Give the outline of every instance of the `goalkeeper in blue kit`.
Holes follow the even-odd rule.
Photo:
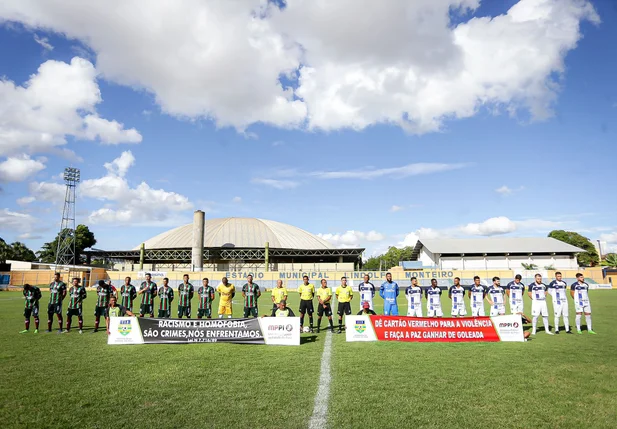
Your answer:
[[[399,294],[399,287],[397,283],[392,281],[392,277],[391,273],[386,273],[386,281],[381,286],[379,291],[380,295],[384,300],[384,315],[398,315],[398,309],[397,298]]]

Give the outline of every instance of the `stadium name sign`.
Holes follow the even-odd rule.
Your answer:
[[[225,342],[234,343],[280,345],[300,345],[300,323],[299,318],[272,317],[264,318],[240,319],[162,319],[127,317],[116,317],[110,319],[110,334],[108,338],[108,344],[176,344]]]
[[[521,315],[514,315],[490,317],[437,319],[433,318],[416,318],[400,316],[377,316],[349,316],[346,321],[346,338],[347,342],[362,341],[396,341],[419,342],[486,342],[509,341],[524,341]]]
[[[300,272],[278,272],[278,278],[284,280],[296,279],[301,280],[305,275],[312,279],[331,279],[338,280],[341,273],[349,279],[354,280],[362,280],[365,274],[368,274],[372,280],[386,280],[387,271],[372,271],[360,272],[356,271],[348,272],[316,271],[304,271]],[[404,278],[409,279],[415,277],[420,279],[425,278],[445,279],[454,278],[454,271],[448,270],[413,270],[403,272],[405,273],[396,272],[392,275],[397,279],[401,279],[404,273]],[[229,271],[224,274],[229,280],[240,279],[245,279],[249,274],[253,275],[256,279],[262,279],[266,278],[265,272],[239,271]]]

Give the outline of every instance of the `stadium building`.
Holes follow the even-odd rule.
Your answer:
[[[576,255],[584,250],[552,238],[544,237],[532,238],[492,238],[470,239],[422,239],[417,242],[412,255],[412,260],[421,262],[423,267],[435,267],[446,270],[498,270],[503,269],[520,270],[525,265],[534,265],[540,269],[573,270],[578,268]]]
[[[205,220],[203,212],[196,210],[193,223],[181,226],[162,233],[145,241],[142,245],[130,250],[105,251],[101,250],[94,250],[86,252],[88,259],[101,258],[108,262],[115,262],[114,268],[125,271],[146,270],[235,271],[256,270],[265,271],[306,271],[339,270],[352,271],[361,268],[363,248],[334,248],[331,244],[315,235],[292,225],[265,219],[231,217]]]

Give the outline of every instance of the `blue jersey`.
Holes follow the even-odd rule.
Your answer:
[[[381,285],[380,290],[380,295],[384,300],[385,302],[390,303],[396,303],[396,300],[399,294],[399,285],[395,282],[386,282]]]

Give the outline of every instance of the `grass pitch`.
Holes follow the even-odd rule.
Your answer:
[[[1,292],[0,301],[0,420],[3,428],[117,428],[122,426],[152,428],[206,427],[223,428],[302,428],[308,426],[319,381],[320,363],[326,332],[318,335],[304,334],[301,347],[286,347],[222,344],[107,346],[105,332],[91,334],[93,322],[93,298],[86,301],[84,315],[86,332],[80,336],[77,331],[62,335],[44,333],[47,315],[42,313],[40,334],[17,334],[23,327],[23,300],[18,292]],[[346,343],[343,335],[334,335],[328,426],[332,428],[466,427],[485,428],[615,428],[617,420],[617,291],[591,291],[595,335],[547,335],[540,331],[534,340],[524,343]],[[297,311],[298,294],[290,293],[291,307]],[[266,313],[270,306],[266,295],[259,314]],[[40,309],[46,311],[48,294],[44,291]],[[449,314],[449,300],[443,296],[444,312]],[[570,324],[574,326],[573,306],[570,301]],[[241,306],[235,305],[235,317],[241,316]],[[407,307],[402,296],[399,301],[401,311]]]

